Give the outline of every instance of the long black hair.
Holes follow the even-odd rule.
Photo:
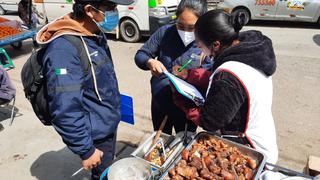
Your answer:
[[[206,13],[207,11],[207,0],[181,0],[181,1],[178,6],[176,14],[178,18],[181,15],[185,9],[189,9],[190,10],[198,17],[199,17]]]
[[[231,45],[233,41],[239,38],[239,32],[242,28],[245,22],[243,14],[240,13],[236,14],[232,14],[232,15],[221,10],[211,10],[206,13],[198,19],[195,25],[195,34],[197,38],[201,41],[207,46],[212,46],[215,41],[221,41],[219,42],[223,45],[221,46],[227,46]]]

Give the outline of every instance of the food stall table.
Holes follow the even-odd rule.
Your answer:
[[[23,41],[27,39],[31,38],[35,41],[33,41],[34,45],[36,45],[35,38],[36,32],[37,34],[37,29],[33,30],[24,30],[19,33],[8,36],[5,37],[0,39],[0,47],[6,46],[7,45],[11,45],[12,47],[16,49],[20,49],[22,46],[22,41]],[[1,32],[1,27],[0,30]]]
[[[316,180],[316,178],[291,170],[278,166],[266,163],[266,158],[264,154],[256,150],[240,144],[231,141],[227,139],[223,138],[216,134],[207,132],[203,131],[205,132],[200,132],[195,135],[188,135],[189,139],[187,145],[181,144],[180,148],[176,149],[176,153],[173,153],[173,156],[169,158],[159,166],[148,162],[145,158],[149,151],[152,140],[156,133],[153,134],[132,153],[130,157],[133,157],[141,160],[145,163],[149,164],[151,175],[147,180],[168,180],[173,178],[169,174],[173,172],[173,168],[180,163],[182,159],[185,160],[184,153],[185,150],[189,151],[189,156],[195,144],[195,147],[199,146],[199,142],[205,144],[207,140],[220,143],[223,142],[222,148],[230,147],[233,152],[241,153],[238,156],[243,156],[246,160],[250,159],[255,161],[255,168],[247,160],[247,168],[251,168],[251,173],[252,179],[258,180],[259,179],[266,180],[270,180],[270,174],[272,180],[276,177],[283,177],[287,179]],[[117,160],[113,165],[106,169],[101,176],[100,180],[106,179],[111,172],[115,174],[112,167],[117,164]],[[129,173],[130,167],[125,167],[122,162],[122,168],[116,168],[117,172],[121,178],[124,172]],[[161,137],[168,140],[170,136],[162,133]],[[266,165],[269,167],[274,167],[273,171],[264,169]],[[183,136],[180,135],[178,142],[183,143]],[[207,160],[203,160],[202,165],[203,163],[207,164]],[[192,155],[187,159],[191,160]],[[236,148],[238,150],[232,150],[232,148]],[[141,173],[140,171],[135,174]],[[212,148],[216,150],[216,147]],[[231,164],[231,158],[230,161]]]

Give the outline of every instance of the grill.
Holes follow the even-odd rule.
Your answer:
[[[222,1],[220,0],[207,0],[208,8],[208,10],[216,9],[218,4]]]
[[[168,9],[167,10],[168,14],[176,13],[177,9],[177,6],[170,6],[166,8]]]

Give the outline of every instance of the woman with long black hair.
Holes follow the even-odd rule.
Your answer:
[[[278,156],[278,152],[275,127],[271,109],[273,92],[272,77],[276,70],[276,60],[271,40],[259,31],[246,31],[239,33],[245,21],[240,14],[234,16],[219,10],[214,10],[208,12],[199,18],[195,26],[195,33],[197,44],[207,56],[214,58],[214,64],[210,72],[199,69],[195,69],[181,72],[176,71],[177,67],[174,68],[174,73],[180,77],[195,85],[206,86],[207,90],[206,97],[204,105],[200,107],[192,106],[186,102],[181,100],[175,103],[187,114],[187,118],[191,120],[208,131],[215,131],[220,130],[222,134],[228,137],[236,137],[231,140],[246,144],[261,151],[266,154],[268,163],[276,163]]]

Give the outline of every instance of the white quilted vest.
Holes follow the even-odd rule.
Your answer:
[[[276,139],[276,134],[274,122],[272,114],[272,99],[273,93],[272,76],[268,77],[262,72],[254,68],[243,63],[233,61],[229,61],[219,66],[210,78],[210,83],[207,91],[207,95],[209,91],[211,86],[213,76],[218,72],[225,71],[231,73],[240,81],[246,92],[249,99],[246,129],[245,130],[245,134],[250,143],[259,151],[264,153],[267,157],[267,162],[274,164],[276,164],[278,157],[278,151]]]

